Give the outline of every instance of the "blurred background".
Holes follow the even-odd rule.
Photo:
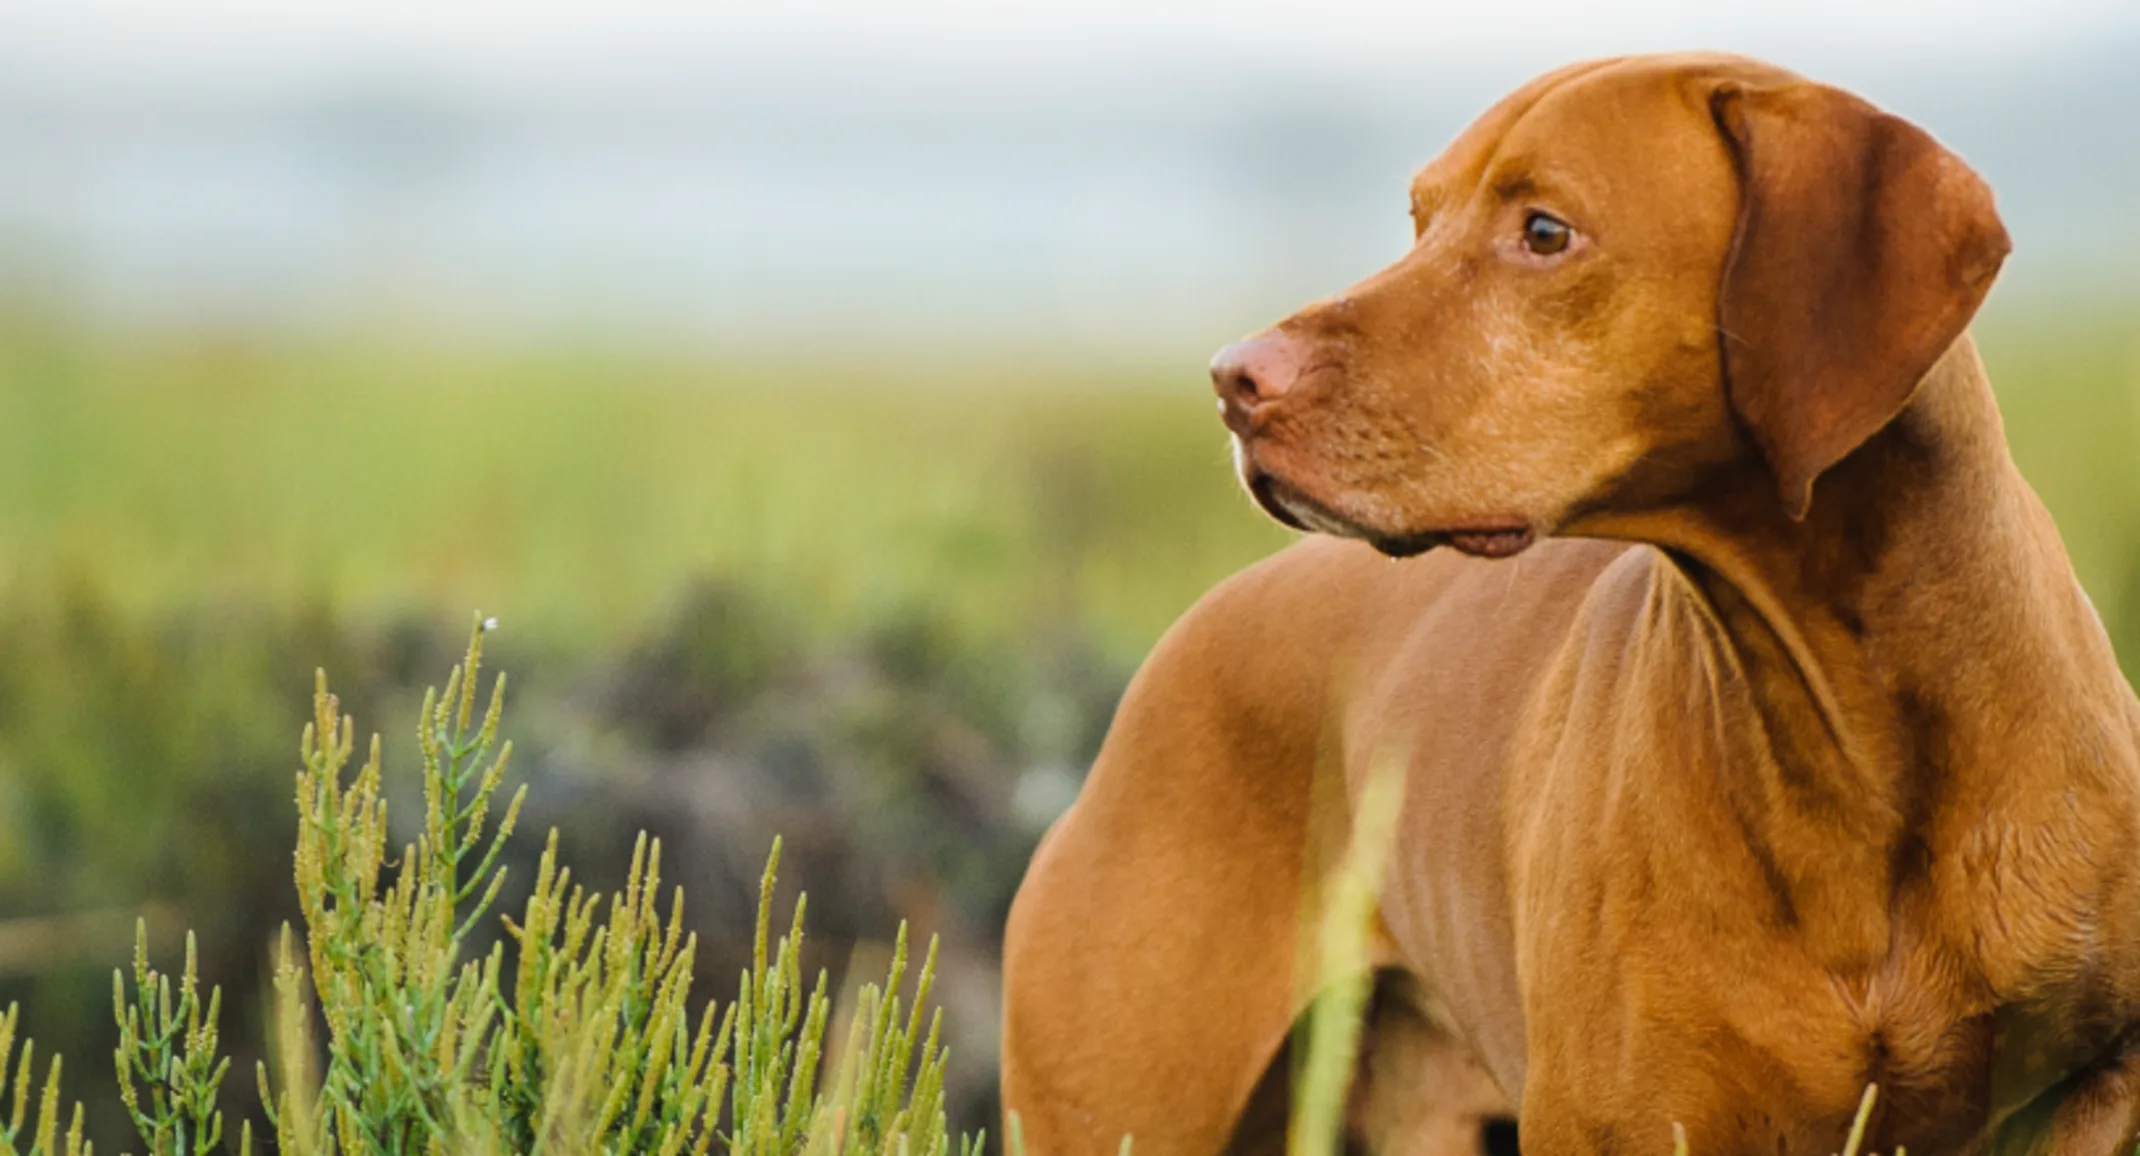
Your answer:
[[[0,0],[0,998],[23,1000],[30,1032],[72,1056],[72,1092],[105,1102],[109,976],[144,914],[166,959],[193,926],[240,1052],[232,1107],[250,1097],[268,936],[290,916],[291,776],[313,668],[325,665],[362,725],[386,729],[389,777],[411,785],[415,698],[452,663],[473,610],[501,617],[490,655],[513,672],[517,775],[536,784],[517,869],[554,824],[583,878],[614,884],[638,827],[659,833],[703,935],[708,991],[726,991],[772,833],[788,838],[784,894],[808,887],[816,954],[838,982],[852,960],[875,968],[899,919],[941,937],[960,1124],[977,1128],[992,1114],[998,928],[1033,841],[1072,796],[1130,670],[1167,623],[1214,581],[1287,540],[1236,495],[1202,367],[1215,346],[1391,261],[1408,243],[1407,175],[1504,91],[1568,58],[1702,46],[1757,53],[1856,90],[1928,126],[1990,177],[2018,247],[1978,327],[2022,465],[2058,515],[2083,579],[2134,668],[2140,635],[2140,7],[2112,0],[1819,0],[1782,7],[1683,2],[1380,5],[1362,0],[1060,4],[430,0]]]

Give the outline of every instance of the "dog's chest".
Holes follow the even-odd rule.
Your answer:
[[[2140,949],[2130,872],[2106,864],[2133,861],[2131,800],[2123,789],[2078,787],[2054,792],[1966,794],[1922,832],[1925,841],[1885,881],[1890,891],[1863,921],[1884,944],[1857,963],[1821,953],[1815,944],[1850,940],[1802,923],[1765,927],[1755,938],[1769,942],[1774,971],[1739,988],[1741,999],[1758,999],[1764,990],[1795,1013],[1765,1040],[1780,1064],[1801,1072],[1807,1119],[1848,1113],[1866,1084],[1878,1084],[1885,1106],[1876,1117],[1875,1150],[1959,1151],[1980,1132],[2110,1054],[2140,1011]],[[1818,976],[1825,992],[1809,991],[1799,972]],[[1729,982],[1716,995],[1730,999]]]
[[[1966,949],[1940,939],[1934,926],[1912,926],[1907,917],[1897,929],[1897,948],[1874,968],[1828,971],[1824,978],[1830,990],[1826,1016],[1807,1018],[1832,1032],[1825,1110],[1831,1119],[1846,1110],[1866,1085],[1878,1085],[1883,1103],[1877,1135],[1889,1147],[1902,1142],[1920,1150],[1944,1150],[1969,1138],[1997,1113],[2001,1078],[1995,1075],[2008,1017]]]
[[[1665,1122],[1684,1125],[1693,1151],[1827,1153],[1838,1149],[1868,1084],[1879,1088],[1867,1151],[1972,1152],[1989,1128],[2088,1066],[2115,1044],[2132,1006],[2116,962],[2101,953],[2074,951],[1995,959],[2001,934],[1927,904],[1897,915],[1895,950],[1869,966],[1834,968],[1810,957],[1790,934],[1710,937],[1705,961],[1682,940],[1665,955],[1626,941],[1589,955],[1615,958],[1619,974],[1585,983],[1574,956],[1550,955],[1558,995],[1592,1002],[1592,1014],[1571,1017],[1559,1040],[1533,1036],[1532,1079],[1543,1098],[1577,1101],[1572,1111],[1617,1136]],[[2019,987],[1995,989],[1994,971]],[[1645,937],[1665,934],[1653,923]]]
[[[1809,997],[1816,1010],[1799,1020],[1808,1037],[1780,1043],[1779,1058],[1797,1073],[1790,1095],[1799,1104],[1777,1103],[1779,1119],[1843,1121],[1866,1085],[1878,1085],[1880,1105],[1870,1137],[1872,1150],[1966,1151],[1992,1127],[2112,1052],[2132,1016],[2131,964],[2085,933],[2045,938],[2031,921],[2060,922],[2067,931],[2099,925],[2100,909],[2048,883],[2024,897],[2011,892],[2012,881],[1983,876],[1945,896],[1926,891],[1897,905],[1894,949],[1873,968],[1829,971],[1829,998]]]
[[[1965,1151],[1989,1125],[2102,1057],[2140,1013],[2140,803],[2112,748],[2069,727],[2059,740],[2022,744],[1966,718],[1940,746],[1916,744],[1925,790],[1884,809],[1874,788],[1817,759],[1818,726],[1800,725],[1748,682],[1745,666],[1703,661],[1713,637],[1672,597],[1652,596],[1637,630],[1559,668],[1514,753],[1511,830],[1526,1004],[1570,1026],[1533,1028],[1528,1083],[1578,1117],[1656,1120],[1661,1110],[1688,1126],[1694,1151],[1835,1151],[1868,1082],[1882,1088],[1872,1150]],[[1679,1080],[1691,1061],[1704,1078]]]
[[[2054,1083],[2104,1057],[2140,1011],[2140,947],[2131,872],[2107,864],[2132,860],[2131,801],[2122,791],[2053,791],[2047,807],[2001,798],[1956,815],[1915,881],[1900,888],[1892,901],[1891,949],[1878,965],[1859,975],[1839,977],[1842,992],[1865,1026],[1881,1074],[1893,1085],[1976,1087],[1994,1115],[2027,1101]]]

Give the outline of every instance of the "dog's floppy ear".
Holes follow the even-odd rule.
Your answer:
[[[1966,164],[1918,128],[1839,90],[1811,83],[1757,86],[1726,81],[1711,90],[1710,109],[1736,163],[1741,199],[1738,224],[1718,295],[1718,318],[1728,399],[1769,462],[1791,518],[1805,517],[1814,480],[1896,417],[1922,378],[1973,317],[2011,245],[1987,187]]]

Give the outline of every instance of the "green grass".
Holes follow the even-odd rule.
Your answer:
[[[2054,514],[2079,575],[2117,639],[2129,675],[2140,668],[2140,558],[2140,309],[2129,311],[2003,318],[1985,326],[1980,344],[2005,415],[2009,442],[2019,465]]]
[[[1208,584],[1285,540],[1237,497],[1195,365],[1169,376],[1118,374],[1102,379],[1008,380],[984,367],[950,371],[951,380],[877,380],[859,365],[747,365],[617,354],[393,348],[359,343],[118,345],[48,333],[0,343],[0,582],[36,583],[53,574],[89,575],[124,607],[143,611],[223,592],[275,600],[324,598],[337,609],[435,612],[478,603],[583,641],[608,640],[644,623],[691,577],[712,574],[768,585],[810,609],[835,634],[917,602],[990,630],[1056,617],[1096,631],[1118,649],[1139,649]]]
[[[22,325],[0,329],[0,590],[86,576],[124,608],[142,613],[217,597],[324,602],[339,612],[445,614],[478,603],[591,646],[644,626],[688,578],[711,574],[781,590],[831,636],[916,603],[989,632],[1054,621],[1095,633],[1114,654],[1134,656],[1205,587],[1286,540],[1237,495],[1198,367],[1030,369],[1046,360],[931,364],[927,359],[743,361],[592,349],[470,349],[351,338],[319,341],[149,340]],[[2083,319],[2008,316],[1981,327],[2017,454],[2060,518],[2082,576],[2112,621],[2140,620],[2132,574],[2140,559],[2140,346],[2123,314],[2101,311]]]

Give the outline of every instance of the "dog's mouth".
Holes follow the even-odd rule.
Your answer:
[[[1445,544],[1469,556],[1493,559],[1512,557],[1532,545],[1536,536],[1532,526],[1519,521],[1492,521],[1430,531],[1391,533],[1356,524],[1278,477],[1258,469],[1251,469],[1246,485],[1256,502],[1274,519],[1294,529],[1363,540],[1379,552],[1392,558],[1409,558]]]
[[[1533,529],[1524,524],[1471,529],[1439,531],[1391,536],[1370,536],[1366,539],[1377,551],[1394,558],[1410,557],[1445,544],[1469,556],[1492,559],[1512,557],[1532,545],[1535,537]]]

